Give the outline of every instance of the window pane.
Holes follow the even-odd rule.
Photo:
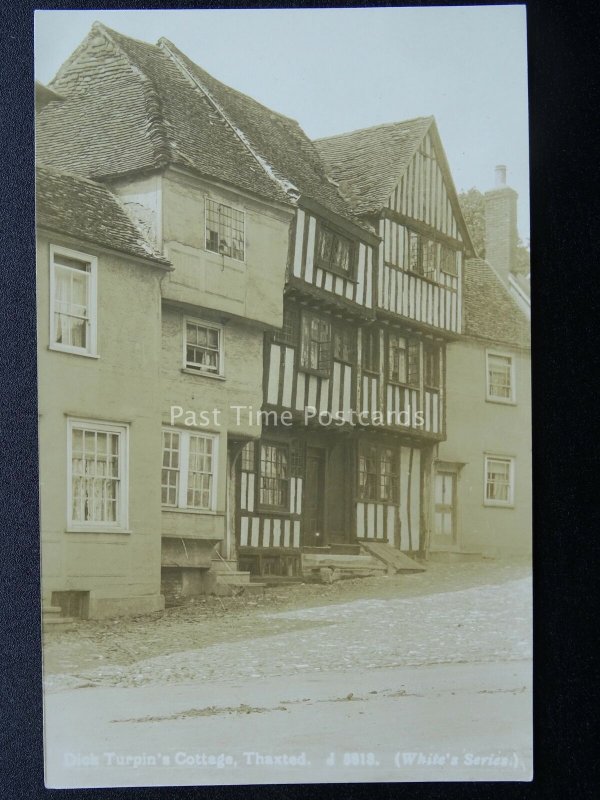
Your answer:
[[[512,369],[512,358],[490,354],[488,357],[488,377],[489,395],[493,397],[504,399],[510,399],[512,395],[511,377]]]
[[[195,323],[186,322],[186,366],[201,371],[213,373],[218,373],[220,366],[220,330],[215,328],[200,325]]]
[[[54,272],[54,338],[54,343],[83,348],[87,348],[89,313],[88,307],[89,297],[90,265],[55,255],[53,268]],[[68,266],[60,261],[78,265]]]
[[[119,450],[120,434],[103,430],[96,431],[87,429],[73,428],[71,435],[72,520],[78,522],[102,522],[113,523],[118,520],[120,499],[120,455]]]
[[[206,249],[240,260],[244,260],[244,216],[243,212],[223,204],[207,199],[206,218]]]
[[[265,505],[284,507],[288,505],[288,485],[289,481],[288,464],[288,454],[287,447],[280,445],[261,444],[260,469],[260,502]]]

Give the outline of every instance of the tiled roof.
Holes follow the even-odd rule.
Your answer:
[[[531,347],[530,328],[528,320],[501,279],[486,261],[476,258],[465,261],[464,302],[464,317],[463,330],[466,335],[494,342],[526,348]]]
[[[91,180],[58,171],[52,168],[38,166],[36,172],[36,221],[39,226],[94,244],[153,261],[165,267],[170,267],[170,262],[154,250],[134,224],[113,194],[106,187]]]
[[[167,163],[191,168],[202,174],[274,200],[292,204],[302,194],[351,219],[351,210],[330,179],[314,145],[295,121],[274,112],[213,78],[166,40],[152,45],[123,36],[95,22],[89,35],[60,70],[50,86],[66,98],[61,104],[50,103],[39,116],[37,148],[40,161],[89,176],[110,176],[140,170],[163,168]]]
[[[329,168],[334,179],[340,183],[340,187],[349,199],[356,214],[376,213],[387,204],[389,197],[412,158],[422,140],[434,121],[433,117],[429,116],[395,123],[390,123],[316,140],[315,145]]]

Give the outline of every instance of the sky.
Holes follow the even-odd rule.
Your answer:
[[[475,187],[484,192],[494,185],[494,166],[502,163],[508,167],[508,183],[519,193],[518,226],[523,241],[529,238],[528,133],[526,39],[526,9],[523,5],[420,8],[109,11],[35,11],[35,79],[47,84],[97,20],[126,35],[152,43],[165,36],[214,77],[283,114],[296,119],[311,139],[419,116],[435,116],[458,191]]]

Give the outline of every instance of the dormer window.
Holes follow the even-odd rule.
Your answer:
[[[353,244],[351,240],[331,229],[321,225],[319,229],[317,252],[317,260],[318,266],[326,270],[334,272],[347,277],[352,277],[353,273]]]
[[[206,203],[206,250],[241,261],[245,260],[245,227],[244,212],[229,206],[207,198]]]

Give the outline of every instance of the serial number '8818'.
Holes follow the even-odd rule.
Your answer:
[[[379,764],[374,753],[370,752],[365,753],[361,752],[348,752],[343,754],[343,762],[344,766],[378,766]]]

